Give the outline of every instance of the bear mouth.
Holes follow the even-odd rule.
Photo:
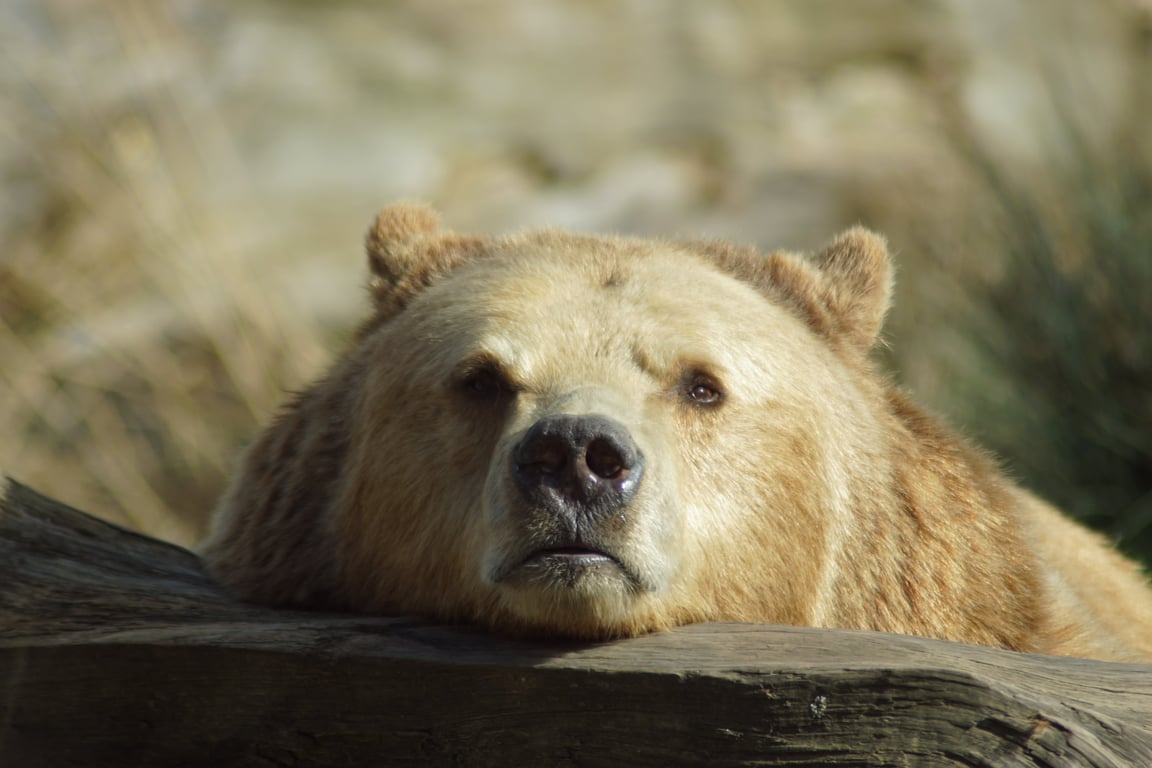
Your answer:
[[[496,582],[519,588],[551,590],[555,589],[583,591],[587,588],[598,591],[596,584],[602,585],[614,582],[632,584],[635,580],[631,573],[619,559],[603,549],[578,545],[545,546],[529,551],[524,557],[513,560],[508,568],[496,578]]]
[[[544,548],[531,552],[520,565],[524,566],[538,561],[542,562],[549,561],[570,566],[585,567],[606,564],[619,564],[614,557],[598,549],[574,546]]]

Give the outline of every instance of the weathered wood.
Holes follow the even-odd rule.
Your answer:
[[[104,523],[9,481],[0,512],[0,766],[462,765],[1063,766],[1152,766],[1152,667],[1032,656],[903,636],[756,625],[702,625],[610,644],[527,643],[413,620],[279,611],[235,603],[210,581],[194,554]]]

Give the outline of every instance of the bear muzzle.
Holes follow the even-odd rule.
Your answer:
[[[627,567],[614,552],[614,544],[621,541],[630,522],[629,506],[639,491],[644,472],[644,456],[626,427],[618,421],[602,415],[555,414],[542,418],[527,430],[511,451],[511,477],[518,496],[516,517],[525,535],[522,552],[510,569],[556,585],[574,587],[583,579],[615,573],[633,581]]]

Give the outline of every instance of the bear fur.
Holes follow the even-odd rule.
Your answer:
[[[601,640],[705,621],[760,622],[898,632],[1029,652],[1152,662],[1152,592],[1140,570],[1091,533],[1008,481],[989,457],[959,438],[876,371],[869,357],[890,301],[892,270],[884,239],[861,228],[849,229],[818,254],[768,253],[720,242],[659,241],[532,231],[499,238],[446,233],[431,210],[403,203],[384,210],[367,236],[373,309],[348,351],[320,381],[296,396],[250,449],[223,499],[202,552],[214,576],[242,599],[273,605],[426,616],[519,634]]]

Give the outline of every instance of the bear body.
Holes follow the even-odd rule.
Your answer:
[[[703,621],[745,621],[899,632],[1030,652],[1152,662],[1152,592],[1139,570],[1100,539],[1005,479],[993,461],[955,435],[876,372],[868,356],[890,301],[891,268],[884,240],[862,229],[850,230],[818,254],[767,253],[723,243],[593,237],[546,230],[495,238],[441,232],[436,215],[417,205],[397,205],[383,211],[367,237],[373,310],[346,355],[318,382],[295,398],[249,450],[218,510],[203,553],[212,573],[239,597],[266,604],[426,616],[530,635],[603,640]]]

